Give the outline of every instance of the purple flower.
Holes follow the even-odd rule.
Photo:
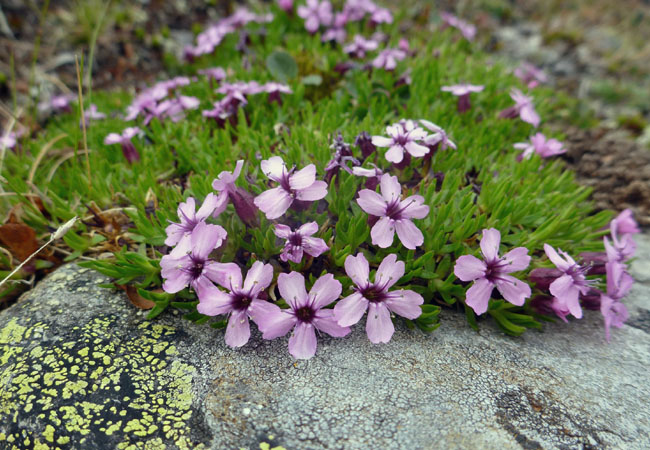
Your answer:
[[[429,130],[434,132],[427,136],[424,140],[425,145],[429,147],[430,151],[432,152],[438,149],[443,150],[448,148],[457,149],[457,147],[455,143],[449,139],[447,134],[444,129],[433,123],[429,121],[421,119],[419,123]]]
[[[473,25],[459,18],[452,14],[442,11],[440,15],[445,25],[458,29],[465,38],[469,41],[473,40],[476,34],[476,27]]]
[[[305,26],[306,30],[313,34],[317,31],[320,26],[330,26],[334,19],[332,8],[332,4],[327,0],[320,1],[318,0],[307,0],[305,5],[298,6],[297,15],[305,20]]]
[[[197,307],[197,312],[210,316],[225,314],[230,314],[225,335],[225,342],[232,347],[240,347],[246,344],[250,337],[250,329],[249,318],[259,324],[266,317],[275,311],[278,307],[260,298],[263,291],[271,284],[273,277],[273,269],[271,265],[256,261],[248,271],[245,280],[242,285],[242,271],[236,263],[217,263],[214,269],[217,274],[214,281],[230,292],[225,292],[212,284],[199,292],[199,303]]]
[[[103,112],[98,111],[97,107],[95,104],[91,104],[88,109],[87,108],[84,112],[84,117],[85,121],[87,124],[93,120],[99,120],[104,119],[106,118],[106,114],[102,113]]]
[[[413,224],[412,219],[421,219],[427,216],[429,212],[429,206],[423,204],[424,198],[419,195],[410,196],[402,200],[400,199],[401,187],[396,176],[385,174],[381,178],[380,185],[381,195],[368,189],[360,190],[357,202],[362,209],[369,214],[380,218],[371,229],[372,244],[385,249],[393,244],[395,230],[403,245],[409,249],[414,249],[425,241],[422,232]]]
[[[211,281],[218,281],[220,275],[218,269],[219,264],[209,259],[210,252],[221,245],[227,236],[227,232],[221,226],[211,224],[201,221],[194,228],[190,236],[190,241],[188,246],[183,245],[175,247],[168,255],[163,256],[160,263],[161,269],[161,275],[164,280],[163,289],[169,293],[177,293],[189,285],[200,295],[202,290],[213,286]]]
[[[375,167],[373,169],[368,169],[358,166],[352,167],[352,173],[357,176],[366,177],[365,187],[373,192],[379,184],[383,175],[383,171],[371,163],[369,163]]]
[[[209,79],[217,81],[221,81],[226,78],[226,74],[225,70],[221,67],[216,67],[212,68],[209,68],[197,70],[199,74],[204,75]]]
[[[536,128],[540,122],[540,118],[535,110],[532,101],[532,97],[524,95],[519,89],[512,89],[510,94],[511,98],[515,101],[515,105],[500,112],[499,117],[504,118],[513,118],[520,117],[523,121],[531,124]]]
[[[76,97],[71,94],[60,94],[51,97],[48,101],[41,102],[38,106],[39,111],[44,112],[52,111],[57,112],[70,112],[71,110],[70,104]]]
[[[258,220],[257,213],[258,210],[254,203],[254,198],[252,194],[244,189],[234,185],[240,174],[245,160],[239,160],[236,165],[234,172],[222,171],[215,180],[213,180],[212,186],[216,191],[220,192],[219,197],[222,201],[226,202],[230,199],[236,212],[242,221],[249,226],[255,226]]]
[[[342,289],[341,283],[334,279],[333,275],[327,274],[319,277],[308,294],[305,288],[305,281],[302,274],[295,272],[280,274],[278,278],[278,287],[281,295],[290,308],[282,311],[277,305],[270,313],[259,317],[257,322],[264,339],[272,339],[286,335],[293,327],[293,331],[288,344],[290,354],[296,359],[308,359],[314,356],[317,348],[317,343],[315,329],[336,337],[343,337],[350,333],[350,327],[339,326],[334,318],[332,309],[323,309],[340,296]]]
[[[17,137],[16,133],[12,132],[7,132],[9,133],[4,133],[0,134],[0,150],[7,149],[11,149],[15,147],[17,142]]]
[[[613,220],[610,224],[612,241],[611,244],[607,236],[603,237],[605,249],[606,251],[608,262],[622,263],[630,259],[634,254],[636,250],[636,244],[632,236],[632,234],[626,233],[619,237],[616,231],[616,222]]]
[[[172,223],[165,229],[167,236],[164,244],[171,246],[179,245],[190,251],[190,236],[197,225],[209,217],[214,213],[215,217],[225,210],[227,199],[221,199],[211,192],[206,197],[201,207],[196,211],[195,199],[190,197],[184,202],[180,203],[177,210],[177,214],[181,223]]]
[[[321,42],[335,42],[340,44],[344,42],[347,36],[347,32],[344,27],[331,27],[327,28],[321,37]]]
[[[127,114],[125,118],[126,121],[130,121],[135,119],[138,115],[146,113],[151,111],[156,105],[159,98],[156,98],[151,91],[147,89],[134,98],[132,102],[127,108]]]
[[[378,147],[390,147],[385,156],[387,160],[394,163],[400,163],[404,158],[404,151],[415,157],[422,157],[430,151],[427,147],[418,143],[427,137],[427,133],[421,128],[416,126],[412,120],[408,120],[401,123],[394,124],[386,127],[386,133],[390,137],[378,136],[372,136],[372,144]]]
[[[355,256],[349,255],[345,261],[345,271],[355,284],[354,293],[338,302],[334,308],[334,317],[340,326],[346,327],[356,324],[367,310],[366,332],[370,341],[375,344],[389,342],[394,332],[394,328],[391,318],[391,313],[413,320],[421,315],[422,296],[411,290],[396,290],[389,292],[390,288],[404,275],[405,269],[404,262],[397,261],[397,257],[394,253],[385,257],[379,266],[375,275],[373,284],[369,280],[369,264],[363,253],[359,253]]]
[[[490,297],[495,286],[504,298],[509,302],[518,306],[522,306],[527,298],[531,296],[531,290],[528,284],[508,274],[526,269],[530,262],[531,258],[528,254],[528,249],[524,247],[518,247],[511,250],[502,257],[498,255],[501,236],[497,229],[484,229],[480,244],[483,261],[471,255],[463,255],[457,259],[454,269],[455,275],[462,281],[474,281],[473,285],[468,289],[465,302],[479,315],[487,311]]]
[[[292,94],[293,92],[291,88],[287,85],[275,82],[269,82],[262,85],[262,91],[269,94],[269,103],[274,101],[281,105],[282,103],[281,94]]]
[[[582,310],[580,306],[579,298],[580,294],[586,295],[590,289],[590,281],[586,280],[586,268],[579,266],[571,256],[561,250],[558,249],[560,254],[552,247],[548,244],[544,244],[544,249],[547,256],[563,274],[549,285],[549,289],[551,294],[558,299],[561,308],[569,311],[575,317],[579,319],[582,317]]]
[[[629,316],[628,311],[624,304],[620,301],[630,290],[634,281],[632,277],[626,272],[624,264],[613,262],[606,264],[607,270],[607,294],[602,294],[600,300],[600,309],[604,319],[606,339],[610,341],[610,331],[611,325],[620,329]]]
[[[280,258],[283,262],[291,261],[299,264],[302,260],[303,252],[313,257],[317,257],[329,249],[329,248],[323,239],[311,237],[318,231],[318,225],[315,221],[304,224],[294,231],[288,226],[280,224],[275,225],[274,233],[278,238],[287,239]]]
[[[376,151],[376,146],[372,142],[372,137],[365,131],[361,132],[355,139],[354,143],[361,151],[363,158],[367,158],[371,155]]]
[[[480,85],[474,85],[465,83],[463,84],[459,84],[448,86],[444,86],[440,89],[445,92],[451,92],[453,95],[458,96],[458,102],[457,109],[459,113],[463,113],[471,108],[470,97],[470,93],[475,92],[480,92],[484,90],[484,86]]]
[[[530,138],[530,143],[518,143],[514,144],[514,148],[524,151],[519,155],[518,160],[528,159],[534,153],[538,153],[543,159],[565,153],[566,149],[563,147],[563,143],[555,139],[547,139],[542,133],[538,132]]]
[[[353,42],[343,47],[344,52],[355,58],[363,58],[366,56],[366,52],[374,51],[378,48],[379,44],[378,42],[372,39],[367,39],[363,36],[358,34],[353,37]]]
[[[277,0],[277,3],[280,8],[286,12],[291,12],[293,9],[293,0]]]
[[[393,22],[393,16],[391,12],[385,8],[381,8],[377,7],[371,14],[371,19],[370,19],[373,24],[379,24],[383,23],[390,24]]]
[[[397,48],[388,48],[381,51],[373,60],[371,64],[375,68],[380,69],[384,69],[388,71],[391,71],[395,69],[397,65],[397,62],[405,59],[407,55],[405,51],[401,49]]]
[[[354,158],[349,144],[345,142],[340,131],[329,148],[335,151],[331,159],[325,168],[325,181],[329,183],[334,175],[338,173],[339,169],[342,168],[351,174],[351,169],[347,166],[347,162],[350,161],[354,164],[358,165],[360,162]]]
[[[123,154],[129,163],[140,161],[140,155],[131,141],[132,137],[143,135],[143,133],[141,129],[137,127],[131,127],[124,129],[121,135],[116,133],[111,133],[107,135],[104,141],[104,145],[121,144]]]
[[[327,184],[323,181],[316,181],[316,166],[311,164],[295,173],[295,167],[288,171],[281,157],[274,156],[261,162],[261,169],[267,177],[281,185],[277,187],[266,191],[256,197],[254,201],[255,205],[266,214],[267,219],[275,219],[283,215],[295,200],[306,201],[315,201],[324,198],[327,194]]]
[[[634,220],[632,211],[629,209],[625,209],[614,219],[612,220],[611,227],[612,230],[616,230],[616,233],[625,233],[623,234],[632,233],[630,234],[640,233],[640,230],[636,221]]]
[[[547,77],[545,73],[540,69],[530,63],[524,62],[519,67],[515,69],[514,74],[519,78],[531,89],[538,86],[539,84],[547,82]]]
[[[378,9],[377,5],[370,0],[347,0],[344,6],[343,12],[347,16],[349,21],[353,22],[362,20],[366,14],[371,14]]]

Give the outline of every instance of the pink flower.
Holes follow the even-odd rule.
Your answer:
[[[88,109],[87,108],[84,112],[84,117],[87,124],[91,121],[94,120],[99,120],[104,119],[106,118],[106,114],[102,113],[103,112],[98,111],[97,107],[95,104],[91,104]]]
[[[629,316],[628,310],[620,300],[628,293],[634,282],[633,278],[626,272],[625,267],[622,263],[610,262],[606,264],[607,272],[607,294],[602,294],[600,300],[600,309],[604,319],[606,339],[610,341],[610,330],[611,326],[621,328]]]
[[[612,242],[610,242],[607,236],[603,237],[605,249],[606,251],[608,262],[622,263],[630,259],[634,254],[636,250],[636,244],[631,233],[624,233],[619,239],[615,219],[610,224]]]
[[[396,176],[383,174],[380,183],[381,195],[368,189],[360,190],[357,202],[362,209],[369,214],[380,218],[371,229],[372,244],[382,248],[386,248],[392,245],[395,231],[403,245],[409,249],[414,249],[425,241],[422,232],[413,224],[412,219],[421,219],[427,216],[429,212],[429,206],[423,204],[424,198],[419,195],[410,196],[402,200],[400,199],[401,187]]]
[[[445,12],[441,12],[440,15],[445,25],[458,29],[465,38],[469,41],[473,40],[476,34],[476,27],[473,25],[459,18],[452,14]]]
[[[640,230],[636,221],[634,220],[632,211],[629,209],[625,209],[614,219],[612,221],[611,226],[612,232],[620,233],[629,234],[640,233]]]
[[[275,225],[274,234],[281,239],[287,239],[280,258],[283,262],[290,261],[296,263],[301,263],[304,252],[313,257],[317,257],[329,249],[323,239],[310,237],[319,231],[317,222],[309,222],[299,227],[296,231],[292,231],[290,227],[282,224]]]
[[[415,319],[421,315],[421,306],[424,302],[422,296],[411,290],[396,290],[389,292],[390,288],[404,275],[405,267],[404,262],[398,261],[395,254],[388,255],[380,264],[375,275],[373,284],[369,280],[369,264],[363,253],[359,253],[355,256],[349,255],[345,261],[345,271],[355,284],[354,293],[338,302],[334,308],[334,317],[340,326],[346,327],[356,324],[367,310],[366,332],[370,341],[375,344],[389,342],[394,332],[394,326],[391,319],[391,312],[411,320]]]
[[[431,151],[438,150],[436,149],[444,150],[448,148],[457,149],[456,144],[450,140],[447,134],[444,129],[433,123],[429,121],[423,119],[418,122],[422,125],[429,130],[435,132],[427,136],[424,140],[425,145],[427,145]]]
[[[393,23],[393,16],[391,12],[385,8],[381,8],[377,7],[371,14],[371,19],[370,19],[373,24],[379,24],[384,23],[389,24]]]
[[[329,183],[333,177],[333,176],[337,174],[341,168],[350,173],[352,172],[346,163],[350,162],[354,165],[360,164],[360,162],[354,158],[349,144],[345,142],[340,131],[329,148],[335,152],[325,168],[325,181]]]
[[[355,58],[363,58],[366,56],[366,52],[375,51],[378,47],[379,43],[372,39],[367,39],[361,35],[358,34],[353,37],[353,42],[343,47],[344,52]]]
[[[480,92],[484,90],[484,86],[480,85],[474,85],[465,83],[463,84],[459,84],[448,86],[444,86],[440,89],[445,92],[450,92],[454,95],[459,97],[458,102],[457,109],[459,113],[463,113],[471,108],[470,99],[470,93],[475,92]]]
[[[531,89],[538,86],[539,84],[547,82],[547,77],[545,73],[540,69],[530,63],[524,62],[514,71],[515,76],[519,78]]]
[[[209,193],[206,197],[201,207],[196,212],[195,199],[190,196],[186,201],[179,204],[177,211],[180,223],[171,223],[166,229],[167,237],[165,241],[165,245],[172,246],[179,245],[188,250],[190,249],[190,236],[196,226],[213,214],[216,216],[223,212],[227,204],[227,199],[220,199],[214,193]]]
[[[346,0],[343,11],[351,22],[358,21],[362,20],[366,14],[371,14],[378,9],[377,5],[370,0]]]
[[[400,163],[404,158],[404,151],[415,157],[422,157],[430,151],[427,147],[418,143],[427,137],[426,131],[419,127],[412,120],[408,120],[401,123],[391,125],[386,128],[386,133],[390,137],[378,136],[372,136],[372,144],[378,147],[390,147],[385,156],[387,160],[394,163]]]
[[[341,283],[334,279],[333,275],[327,274],[319,277],[308,294],[305,288],[305,281],[302,274],[295,272],[280,274],[278,278],[278,287],[281,295],[290,308],[286,310],[282,310],[276,306],[269,314],[259,316],[257,322],[264,339],[273,339],[285,335],[293,328],[293,332],[289,340],[289,352],[296,359],[308,359],[314,356],[317,348],[316,329],[335,337],[342,337],[348,335],[351,328],[337,324],[333,316],[333,309],[323,309],[340,296],[342,289]]]
[[[212,286],[211,281],[219,280],[218,263],[209,259],[210,252],[221,245],[227,236],[227,232],[220,225],[214,225],[201,221],[194,228],[190,235],[189,244],[175,247],[169,254],[162,257],[160,264],[162,270],[161,275],[164,280],[163,289],[169,293],[177,293],[189,285],[200,295],[202,290]]]
[[[374,68],[380,69],[384,69],[388,71],[391,71],[395,69],[397,65],[397,62],[405,59],[407,55],[405,51],[401,49],[395,48],[388,48],[383,50],[375,57],[371,63]]]
[[[217,81],[221,81],[226,78],[226,74],[225,70],[221,67],[216,67],[212,68],[209,68],[197,70],[199,74],[204,75],[210,79]]]
[[[234,185],[240,174],[245,160],[239,160],[236,164],[234,172],[222,171],[214,181],[213,179],[212,188],[219,192],[219,199],[225,203],[230,199],[236,212],[242,221],[249,226],[255,226],[257,223],[257,208],[254,203],[254,199],[253,195],[244,189]]]
[[[278,307],[260,298],[263,291],[271,284],[273,277],[273,269],[271,265],[256,261],[248,271],[245,280],[242,285],[242,271],[236,263],[217,263],[215,269],[217,273],[214,281],[230,292],[225,292],[212,284],[198,292],[199,296],[198,312],[210,316],[225,314],[230,314],[225,335],[225,342],[232,347],[240,347],[246,344],[250,337],[250,329],[249,318],[259,324],[266,317],[275,311]]]
[[[292,94],[293,92],[291,88],[287,85],[275,82],[269,82],[262,85],[262,91],[269,94],[269,102],[275,101],[279,104],[282,104],[281,94]]]
[[[352,173],[357,176],[366,177],[365,187],[373,192],[379,184],[383,175],[383,171],[376,166],[371,169],[367,169],[359,166],[352,167]],[[371,162],[370,164],[374,166]]]
[[[582,317],[582,311],[579,300],[580,294],[586,295],[590,289],[590,283],[586,278],[585,273],[587,269],[579,266],[571,256],[559,249],[560,256],[556,250],[548,244],[544,244],[544,249],[547,256],[563,274],[549,285],[550,292],[559,302],[562,309],[566,309],[575,317],[579,319]]]
[[[7,132],[9,133],[4,133],[0,134],[0,150],[7,149],[11,149],[15,147],[17,142],[17,137],[16,133],[12,132]]]
[[[522,154],[518,157],[518,160],[527,159],[534,153],[539,154],[543,159],[565,153],[566,149],[563,147],[563,143],[555,139],[547,139],[542,133],[538,132],[530,138],[530,143],[525,142],[513,144],[515,149],[523,150]]]
[[[130,127],[123,130],[122,135],[115,133],[111,133],[107,135],[104,141],[104,145],[120,144],[122,148],[123,154],[129,163],[140,161],[140,155],[131,141],[133,137],[142,135],[144,134],[140,128],[136,127]]]
[[[317,31],[320,26],[330,26],[334,19],[332,8],[332,4],[327,0],[320,1],[318,0],[307,0],[305,5],[298,6],[297,15],[305,20],[305,26],[306,30],[313,34]]]
[[[486,312],[491,294],[495,286],[508,302],[521,307],[527,298],[531,296],[531,290],[528,284],[508,274],[527,269],[531,259],[525,247],[518,247],[511,250],[502,257],[498,255],[501,236],[497,229],[484,229],[480,244],[483,261],[471,255],[463,255],[457,259],[454,269],[455,275],[462,281],[474,281],[473,285],[468,289],[465,302],[479,315]]]
[[[540,122],[540,118],[535,110],[532,101],[532,97],[524,95],[519,89],[512,89],[510,94],[511,98],[515,101],[515,105],[500,112],[499,117],[504,118],[513,118],[520,117],[523,121],[531,124],[536,128]]]
[[[277,187],[266,191],[256,197],[254,201],[255,205],[266,214],[268,219],[276,219],[285,213],[295,200],[306,201],[315,201],[324,198],[327,194],[327,184],[323,181],[316,181],[316,166],[311,164],[296,172],[295,167],[290,170],[287,169],[281,157],[275,156],[261,162],[261,169],[267,177],[281,185]]]
[[[277,3],[279,7],[283,10],[287,12],[291,12],[293,9],[293,0],[277,0]]]

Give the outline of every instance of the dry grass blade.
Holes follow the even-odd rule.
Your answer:
[[[66,133],[62,133],[57,136],[45,144],[37,156],[30,170],[28,177],[27,183],[31,185],[33,184],[33,180],[37,169],[42,160],[55,143],[68,136]]]
[[[83,100],[81,74],[79,63],[77,55],[75,55],[75,62],[77,78],[78,94],[79,107],[80,115],[80,119],[82,126],[82,130],[84,149],[86,158],[86,163],[88,183],[89,191],[92,191],[92,183],[90,166],[89,157],[89,152],[87,144],[87,137],[85,117],[84,109],[83,104]]]

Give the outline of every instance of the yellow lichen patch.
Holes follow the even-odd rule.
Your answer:
[[[135,329],[127,329],[117,317],[109,316],[93,319],[74,328],[70,339],[70,329],[61,335],[44,323],[31,323],[27,315],[19,320],[14,318],[0,329],[0,441],[9,442],[11,447],[30,438],[33,447],[51,450],[60,446],[73,447],[89,442],[101,442],[108,447],[126,449],[163,449],[169,446],[182,449],[204,448],[204,443],[191,440],[189,421],[192,415],[192,384],[195,368],[171,358],[179,353],[172,343],[176,337],[176,330],[172,327],[144,322]],[[28,416],[37,423],[30,429],[24,429],[18,424]],[[48,335],[45,346],[41,335],[47,331]]]

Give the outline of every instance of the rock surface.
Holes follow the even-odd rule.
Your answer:
[[[650,358],[650,237],[641,237],[633,274],[639,279],[627,301],[632,314],[627,326],[613,332],[611,343],[605,343],[600,314],[587,311],[586,318],[569,326],[561,322],[547,325],[544,332],[529,332],[521,338],[506,337],[486,322],[478,334],[470,329],[460,315],[448,311],[442,318],[442,326],[430,336],[398,326],[392,341],[386,345],[370,345],[360,325],[346,339],[320,338],[317,356],[308,361],[294,361],[287,352],[286,339],[263,341],[255,331],[249,344],[238,351],[225,346],[222,331],[190,324],[171,314],[150,323],[122,295],[97,287],[105,279],[95,273],[70,264],[58,270],[0,317],[0,448],[153,448],[226,448],[349,449],[492,448],[496,449],[571,448],[650,448],[649,372]]]

